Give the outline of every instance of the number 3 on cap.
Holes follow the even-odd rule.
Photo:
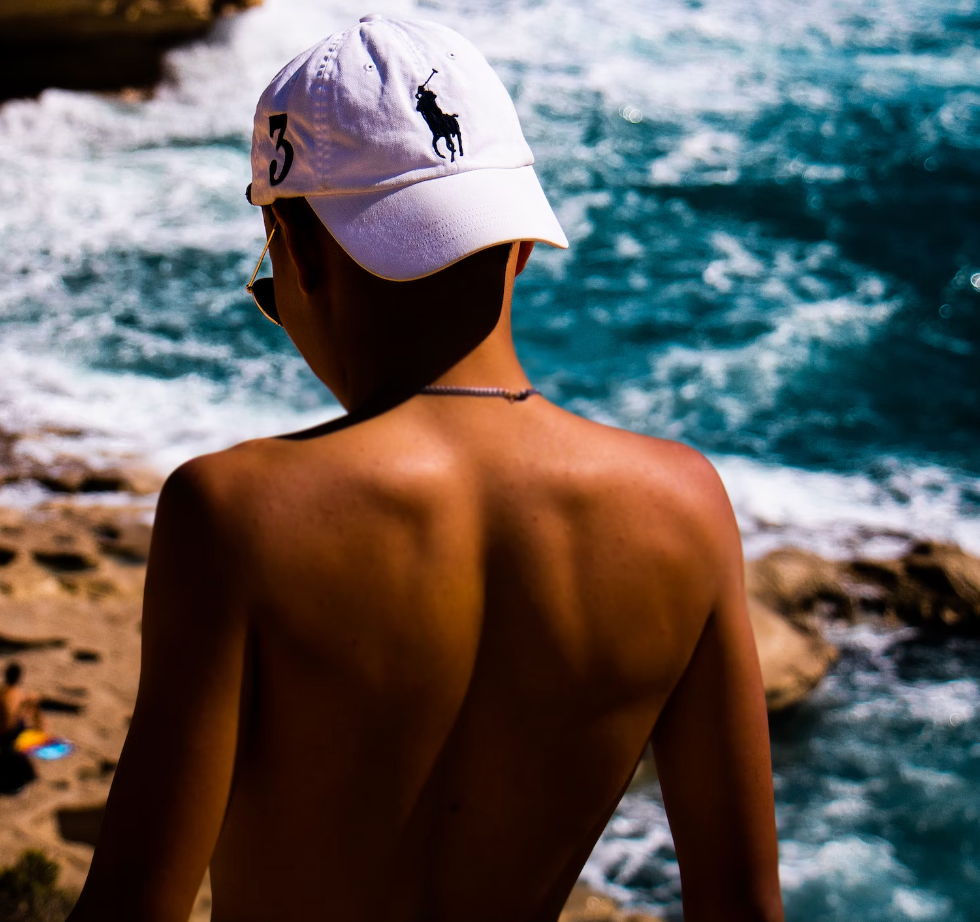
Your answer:
[[[269,163],[269,175],[270,185],[275,186],[284,181],[292,165],[294,154],[293,148],[289,141],[283,137],[287,126],[287,113],[269,116],[270,136],[276,140],[276,151],[282,150],[284,155],[283,163],[277,178],[276,172],[279,167],[278,160],[274,159]]]

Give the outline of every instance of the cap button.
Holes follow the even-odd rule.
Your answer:
[[[380,13],[370,13],[360,17],[359,22],[362,23],[378,20],[385,19],[384,14]]]

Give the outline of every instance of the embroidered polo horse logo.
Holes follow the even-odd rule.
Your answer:
[[[433,135],[432,143],[433,151],[442,159],[446,158],[440,151],[437,143],[440,138],[444,139],[452,162],[454,162],[457,149],[453,139],[457,139],[460,157],[464,154],[460,128],[457,118],[459,114],[447,114],[440,109],[435,92],[425,88],[437,71],[434,67],[424,84],[418,86],[415,96],[417,101],[416,110],[422,115]]]

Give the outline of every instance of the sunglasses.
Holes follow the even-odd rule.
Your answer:
[[[278,218],[274,224],[251,277],[245,289],[251,294],[257,307],[266,318],[277,325],[282,327],[275,301],[274,279],[270,277],[255,279],[279,225]]]

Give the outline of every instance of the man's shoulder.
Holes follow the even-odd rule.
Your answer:
[[[225,507],[236,507],[253,494],[253,489],[262,478],[269,452],[261,443],[269,440],[255,440],[215,452],[198,456],[183,463],[171,473],[165,482],[161,495],[161,502],[193,509],[217,511]]]
[[[250,440],[220,451],[195,457],[181,465],[167,478],[161,496],[161,505],[178,508],[182,515],[222,526],[222,530],[233,534],[242,526],[252,527],[259,521],[268,521],[279,510],[292,510],[314,491],[322,498],[347,493],[356,483],[356,459],[339,442],[344,441],[335,436],[302,441],[274,437]]]
[[[227,449],[195,457],[183,463],[168,476],[161,492],[157,513],[158,522],[162,517],[173,521],[183,529],[208,530],[216,539],[220,533],[226,540],[240,532],[240,528],[266,500],[269,486],[275,482],[278,456],[271,439],[261,439],[239,444]]]
[[[710,461],[697,450],[681,442],[638,433],[582,419],[583,427],[578,439],[587,451],[592,451],[603,467],[615,474],[615,481],[632,484],[637,492],[675,508],[678,513],[693,515],[705,514],[712,515],[731,507],[719,474]]]
[[[280,544],[290,536],[276,524],[283,491],[274,489],[276,482],[291,484],[296,472],[289,470],[289,451],[276,446],[274,440],[263,439],[244,443],[224,450],[196,457],[180,465],[165,481],[157,507],[150,558],[150,570],[206,572],[208,583],[246,592],[254,563],[267,553],[269,543]]]
[[[289,478],[282,475],[286,472],[309,465],[315,461],[318,470],[341,472],[346,466],[345,461],[347,454],[342,445],[346,433],[341,431],[325,435],[318,435],[314,434],[307,438],[295,437],[306,433],[250,439],[222,450],[195,457],[183,463],[169,477],[180,483],[191,485],[213,496],[243,497],[236,495],[243,492],[254,495],[255,489],[267,482],[271,484],[288,482]]]
[[[678,510],[693,515],[706,514],[710,516],[729,509],[730,505],[726,491],[715,467],[706,457],[694,448],[679,442],[641,435],[642,447],[638,447],[638,453],[642,453],[648,465],[649,474],[669,495],[678,506]]]
[[[671,558],[699,560],[710,566],[711,562],[740,555],[740,540],[733,510],[721,478],[712,463],[696,449],[678,442],[591,423],[582,436],[592,435],[587,442],[597,459],[595,476],[590,479],[596,494],[604,499],[620,530],[626,529],[641,543],[652,542]]]

